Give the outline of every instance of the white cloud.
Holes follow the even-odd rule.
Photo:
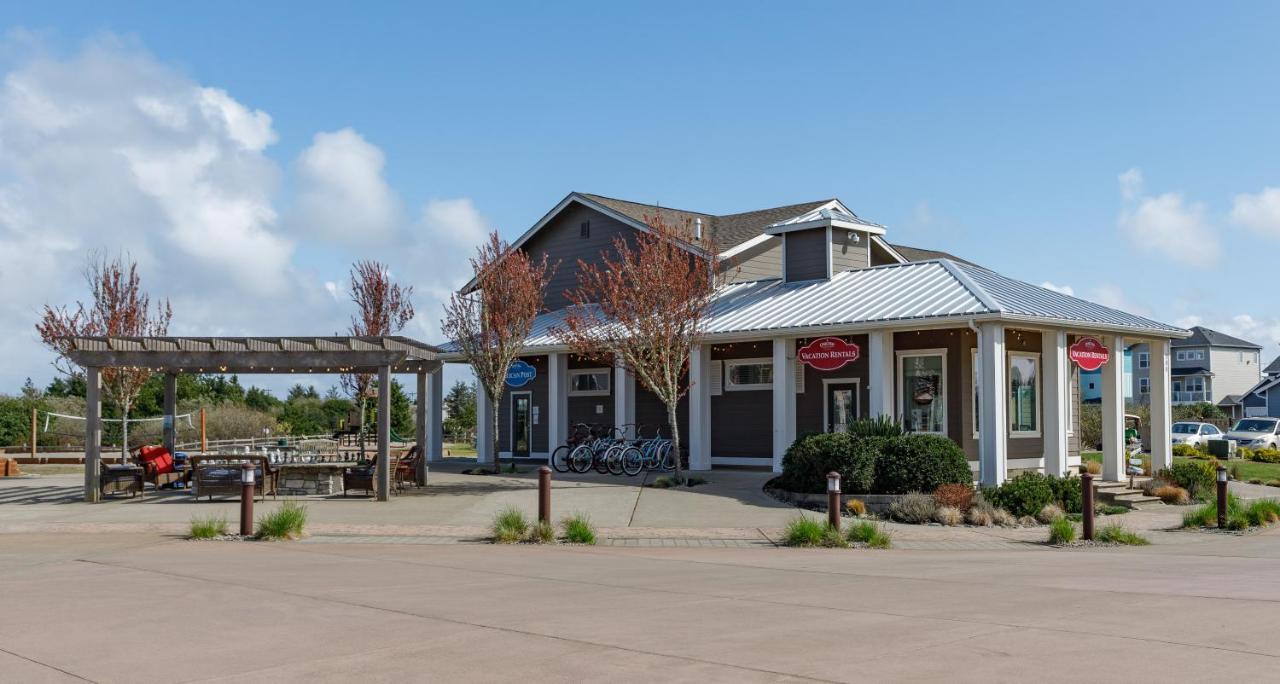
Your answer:
[[[386,158],[380,148],[369,143],[354,130],[347,128],[338,131],[316,134],[312,145],[301,154],[295,165],[299,182],[298,215],[292,218],[296,233],[311,239],[321,239],[350,244],[383,243],[391,238],[402,222],[399,200],[382,176]]]
[[[1243,339],[1264,346],[1263,354],[1264,360],[1275,355],[1277,345],[1280,345],[1280,318],[1274,317],[1258,318],[1248,313],[1240,313],[1229,316],[1206,316],[1191,314],[1181,317],[1176,321],[1176,325],[1186,328],[1201,326]]]
[[[1239,194],[1234,197],[1230,218],[1235,223],[1263,235],[1271,237],[1280,237],[1280,188],[1269,187],[1256,194]]]
[[[1148,308],[1137,303],[1130,301],[1122,287],[1108,283],[1104,283],[1092,288],[1087,299],[1096,303],[1118,310],[1142,316],[1151,316]]]
[[[1132,201],[1140,195],[1143,189],[1144,181],[1142,170],[1134,166],[1118,176],[1122,198],[1127,201]]]
[[[1073,287],[1064,285],[1060,286],[1048,281],[1043,281],[1040,286],[1046,289],[1070,296],[1074,296],[1075,293]]]
[[[1206,220],[1204,206],[1199,203],[1186,203],[1180,193],[1167,193],[1156,197],[1141,197],[1136,199],[1136,206],[1131,206],[1122,211],[1118,221],[1119,227],[1136,248],[1158,254],[1178,264],[1194,267],[1212,266],[1219,259],[1220,249],[1216,232]]]

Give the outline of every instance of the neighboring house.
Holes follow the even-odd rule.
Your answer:
[[[1091,371],[1078,371],[1080,395],[1082,403],[1097,403],[1101,401],[1102,395],[1102,369]],[[1124,389],[1124,398],[1126,402],[1132,401],[1134,397],[1133,392],[1134,385],[1132,377],[1133,371],[1133,354],[1131,349],[1126,349],[1124,356],[1124,364],[1122,385]]]
[[[1194,326],[1190,337],[1173,341],[1171,345],[1172,389],[1172,404],[1181,404],[1207,402],[1219,405],[1226,411],[1239,415],[1241,398],[1257,385],[1262,375],[1260,360],[1262,346],[1201,326]],[[1141,402],[1148,402],[1150,397],[1150,351],[1147,344],[1136,344],[1131,349],[1135,359],[1133,378],[1133,395]]]
[[[691,253],[713,243],[729,283],[715,296],[705,322],[705,341],[693,354],[688,371],[689,391],[678,411],[678,426],[692,471],[722,466],[754,466],[780,470],[784,453],[799,434],[841,430],[860,417],[886,416],[917,432],[943,435],[959,445],[986,484],[1000,483],[1011,470],[1040,469],[1060,475],[1079,462],[1078,395],[1072,354],[1108,352],[1110,369],[1124,362],[1123,339],[1144,340],[1164,350],[1188,331],[1009,278],[949,254],[893,244],[883,226],[860,218],[839,200],[831,199],[727,215],[672,209],[576,192],[570,193],[511,245],[559,264],[545,293],[544,307],[525,342],[530,378],[508,388],[497,407],[479,398],[479,430],[489,430],[491,410],[499,413],[498,451],[502,457],[547,459],[576,423],[592,423],[634,434],[634,424],[645,425],[643,435],[671,434],[663,404],[628,372],[573,355],[552,334],[570,303],[564,292],[577,284],[579,261],[596,262],[648,228],[648,218],[659,215],[683,229]],[[1108,426],[1104,477],[1122,477],[1122,416]],[[445,344],[439,358],[447,362],[466,362],[454,344]],[[1103,406],[1124,413],[1120,396],[1103,396]],[[481,461],[492,462],[490,440],[480,435]],[[830,370],[830,350],[837,347],[845,360]]]
[[[1280,417],[1280,357],[1276,357],[1263,371],[1263,378],[1240,399],[1242,417],[1255,417],[1259,416]]]

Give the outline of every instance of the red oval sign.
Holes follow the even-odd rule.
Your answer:
[[[1109,349],[1094,337],[1082,337],[1069,347],[1068,354],[1069,358],[1081,368],[1087,371],[1093,371],[1102,367],[1109,359]]]
[[[860,346],[835,337],[822,337],[814,340],[797,351],[797,359],[803,363],[822,371],[830,371],[838,369],[860,358]]]

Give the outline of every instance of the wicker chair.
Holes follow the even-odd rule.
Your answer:
[[[361,465],[345,469],[342,476],[343,486],[343,496],[346,497],[349,489],[363,490],[372,495],[376,493],[377,471],[375,463],[367,465]],[[391,476],[391,491],[399,495],[403,483],[400,476],[400,468],[401,458],[397,455],[389,455],[389,463]]]
[[[149,445],[140,445],[129,450],[130,458],[132,462],[143,469],[143,480],[157,489],[177,483],[183,483],[189,481],[191,472],[184,467],[168,473],[148,473],[140,453]]]
[[[420,487],[426,484],[420,481],[419,474],[420,463],[423,459],[423,453],[420,447],[415,444],[400,460],[396,473],[397,487],[402,489],[404,485],[411,484],[416,487]]]
[[[191,473],[192,491],[196,498],[207,496],[211,500],[214,495],[239,496],[242,491],[241,475],[244,463],[254,463],[255,477],[255,492],[260,500],[265,500],[266,493],[271,493],[275,498],[277,487],[277,471],[272,469],[266,456],[246,454],[237,455],[196,455],[189,458]]]

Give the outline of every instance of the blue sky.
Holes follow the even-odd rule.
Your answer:
[[[137,252],[156,290],[181,302],[174,328],[182,333],[332,333],[350,312],[338,293],[352,257],[383,258],[421,293],[415,335],[435,339],[440,298],[457,278],[470,241],[487,226],[517,236],[571,189],[721,214],[835,196],[864,217],[887,225],[891,241],[950,251],[1006,274],[1173,323],[1203,323],[1265,344],[1267,359],[1280,351],[1280,304],[1273,295],[1270,258],[1280,244],[1280,191],[1275,114],[1280,108],[1276,3],[666,3],[356,4],[220,3],[170,10],[156,3],[12,3],[0,10],[8,117],[20,102],[32,140],[63,135],[59,171],[34,142],[15,153],[0,131],[0,183],[21,200],[0,209],[0,286],[24,285],[0,315],[16,332],[0,351],[13,361],[0,368],[0,389],[50,377],[46,356],[27,332],[34,309],[78,296],[79,253],[97,245]],[[131,168],[160,169],[134,204],[123,189],[77,213],[84,191],[53,192],[82,143],[87,158],[145,149],[150,167],[130,156]],[[92,111],[124,91],[131,102],[168,102],[135,127],[74,124],[49,132],[30,116],[33,101],[59,112]],[[194,245],[223,233],[224,197],[257,209],[217,262]],[[216,118],[207,126],[153,126],[159,111],[172,113],[191,88],[225,95],[183,106]],[[48,276],[33,285],[18,250],[45,250]],[[195,171],[187,161],[200,136],[217,138]],[[185,210],[193,194],[211,203],[194,218]],[[101,180],[79,178],[66,187],[101,187]]]

